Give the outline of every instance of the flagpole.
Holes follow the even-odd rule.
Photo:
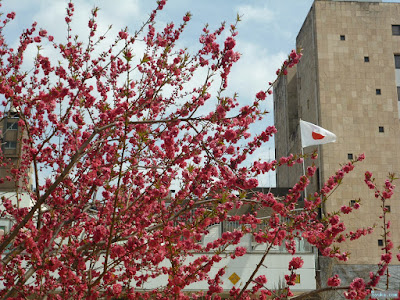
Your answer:
[[[303,161],[302,166],[303,164],[303,173],[304,177],[306,175],[305,170],[305,163],[304,154],[303,147],[301,147],[302,151]],[[306,199],[307,195],[307,185],[304,190],[304,199]]]
[[[303,148],[314,145],[318,145],[335,142],[337,138],[335,134],[319,126],[312,123],[307,122],[300,119],[300,137],[302,152],[302,156],[304,156],[304,152]],[[306,177],[305,163],[305,159],[303,157],[303,173]],[[304,190],[305,194],[304,198],[308,197],[307,196],[307,189],[306,186]],[[321,165],[319,169],[321,173]],[[321,157],[320,159],[320,165],[321,163]],[[320,150],[320,146],[318,149]]]
[[[304,177],[306,175],[305,170],[305,165],[304,152],[302,143],[301,132],[301,127],[299,122],[300,132],[300,142],[302,158],[303,158],[302,165],[303,169],[303,173]],[[307,195],[307,187],[305,187],[304,192],[304,200],[306,199]],[[301,122],[301,117],[300,120]]]

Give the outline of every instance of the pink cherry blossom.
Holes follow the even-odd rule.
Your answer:
[[[341,280],[337,274],[333,275],[335,276],[329,278],[327,282],[327,285],[330,286],[334,287],[336,286],[340,286],[341,282]]]

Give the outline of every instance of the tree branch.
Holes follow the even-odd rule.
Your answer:
[[[55,181],[47,190],[37,201],[36,203],[29,212],[23,219],[21,222],[19,222],[12,232],[4,239],[0,246],[0,253],[9,245],[18,234],[21,228],[23,228],[33,216],[35,213],[45,201],[48,197],[64,179],[69,173],[78,160],[81,158],[84,153],[86,148],[92,140],[105,126],[99,129],[95,129],[91,135],[81,146],[71,159],[71,160],[67,167],[63,171],[60,175]]]

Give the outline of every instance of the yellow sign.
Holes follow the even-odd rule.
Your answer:
[[[228,279],[235,285],[240,279],[240,277],[234,272]]]
[[[300,284],[300,274],[296,274],[295,284],[296,282],[296,284]]]

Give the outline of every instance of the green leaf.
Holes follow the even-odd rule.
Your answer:
[[[144,63],[148,62],[149,60],[150,62],[150,57],[145,53],[142,59],[141,60],[141,64]]]

